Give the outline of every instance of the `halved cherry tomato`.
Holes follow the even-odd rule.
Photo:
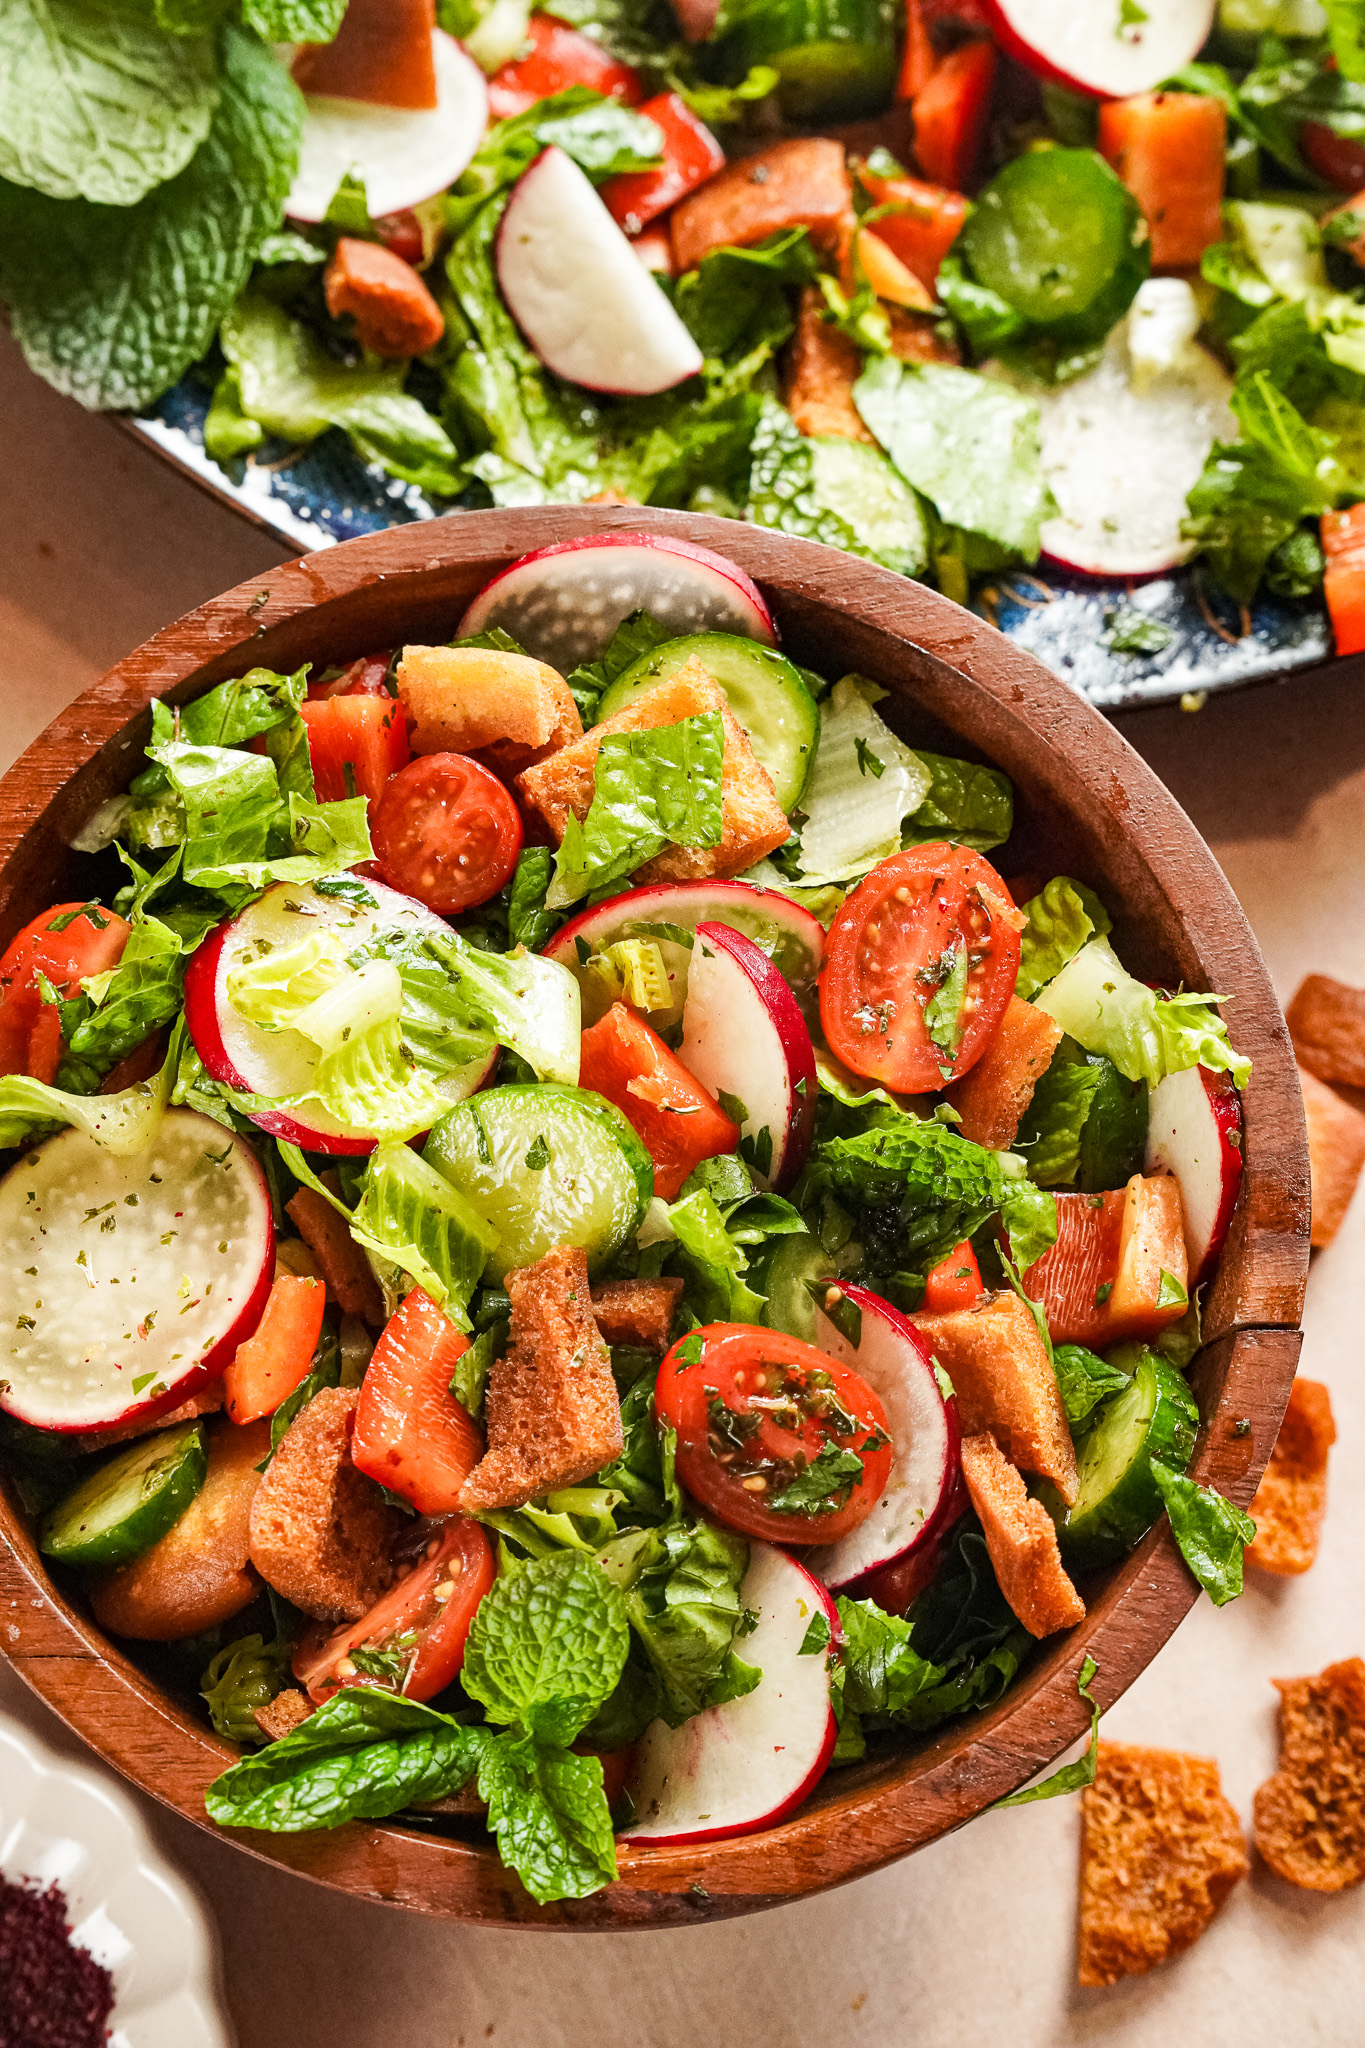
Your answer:
[[[636,70],[611,56],[599,43],[546,13],[534,13],[526,31],[530,47],[528,54],[502,66],[488,82],[489,117],[496,122],[525,111],[539,101],[573,86],[585,86],[629,106],[638,106],[644,97],[644,88]]]
[[[926,1277],[921,1310],[926,1313],[940,1313],[971,1306],[984,1291],[977,1259],[969,1240],[962,1240]]]
[[[419,1287],[411,1290],[380,1336],[361,1384],[352,1442],[352,1458],[357,1467],[428,1515],[454,1512],[465,1479],[483,1454],[483,1443],[476,1425],[449,1388],[455,1363],[469,1347],[467,1338],[443,1315],[435,1302]]]
[[[893,1445],[881,1400],[859,1375],[803,1340],[753,1325],[716,1323],[687,1334],[661,1362],[655,1393],[656,1416],[677,1431],[677,1473],[690,1493],[722,1523],[744,1534],[785,1545],[822,1544],[845,1536],[869,1515],[887,1484]]]
[[[1003,880],[987,862],[969,849],[936,843],[894,854],[873,870],[841,907],[831,929],[820,984],[820,1016],[829,1047],[854,1071],[895,1091],[913,1094],[936,1090],[967,1072],[996,1033],[1016,983],[1020,951],[1019,920]]]
[[[81,980],[115,966],[120,959],[131,928],[118,914],[94,904],[62,903],[42,913],[19,932],[0,958],[0,1074],[26,1073],[43,1081],[55,1078],[54,1054],[60,1055],[59,1023],[55,1037],[52,1021],[43,1017],[44,1006],[38,978],[42,974],[65,998],[78,995]]]
[[[418,1701],[428,1701],[451,1683],[463,1662],[466,1640],[475,1611],[497,1575],[493,1550],[481,1526],[464,1516],[426,1526],[422,1546],[402,1577],[363,1618],[327,1635],[318,1626],[307,1630],[293,1653],[293,1672],[312,1700],[320,1704],[347,1683],[379,1686]]]
[[[305,702],[300,709],[308,729],[310,757],[318,800],[328,802],[359,794],[377,802],[390,777],[410,759],[405,715],[397,699],[368,693],[332,697],[321,702]]]
[[[373,221],[374,228],[386,247],[412,265],[416,266],[422,263],[425,252],[424,240],[421,222],[413,209],[406,208]]]
[[[444,915],[481,905],[500,890],[515,869],[523,838],[521,819],[511,795],[491,771],[469,758],[452,752],[421,756],[391,777],[372,818],[372,844],[386,881]]]

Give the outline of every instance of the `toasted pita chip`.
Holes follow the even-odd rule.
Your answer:
[[[1286,1018],[1299,1063],[1322,1080],[1365,1088],[1365,992],[1324,975],[1307,975],[1286,1010]]]
[[[1299,1076],[1306,1118],[1311,1184],[1311,1245],[1321,1248],[1331,1243],[1338,1231],[1351,1201],[1365,1161],[1365,1115],[1301,1066]]]
[[[1315,1561],[1326,1504],[1328,1451],[1336,1436],[1328,1388],[1319,1382],[1296,1379],[1278,1438],[1249,1511],[1257,1526],[1256,1539],[1246,1552],[1247,1560],[1261,1569],[1281,1576],[1306,1572]]]
[[[1365,1661],[1357,1657],[1329,1666],[1319,1676],[1274,1681],[1280,1693],[1280,1770],[1257,1790],[1254,1803],[1254,1839],[1260,1855],[1277,1876],[1300,1888],[1333,1893],[1365,1880]]]
[[[1141,1974],[1189,1947],[1199,1938],[1237,1882],[1248,1873],[1249,1861],[1238,1817],[1222,1791],[1215,1761],[1185,1754],[1101,1740],[1099,1744],[1096,1780],[1083,1794],[1078,1977],[1083,1986],[1109,1986],[1125,1975]]]

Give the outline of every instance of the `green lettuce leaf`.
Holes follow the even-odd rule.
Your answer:
[[[77,198],[115,207],[130,206],[183,169],[207,135],[218,97],[217,56],[211,35],[167,37],[150,19],[136,12],[66,0],[4,0],[0,7],[0,177],[60,200]]]
[[[117,1155],[132,1155],[145,1149],[155,1138],[167,1101],[172,1078],[170,1054],[160,1076],[109,1095],[72,1093],[20,1074],[0,1077],[0,1149],[11,1148],[31,1136],[47,1136],[63,1126],[73,1127]]]
[[[1212,1006],[1219,997],[1193,993],[1161,996],[1127,973],[1104,936],[1091,939],[1037,998],[1037,1007],[1049,1013],[1085,1050],[1104,1054],[1127,1080],[1145,1080],[1151,1088],[1168,1075],[1197,1065],[1230,1073],[1238,1088],[1246,1086],[1251,1062],[1231,1049],[1225,1025]]]
[[[1190,1570],[1217,1607],[1237,1598],[1243,1590],[1244,1548],[1255,1540],[1256,1522],[1213,1489],[1202,1486],[1154,1458],[1150,1468],[1163,1499],[1177,1543]]]
[[[659,1713],[675,1728],[707,1706],[752,1690],[762,1675],[736,1655],[733,1646],[744,1619],[739,1592],[750,1554],[745,1540],[704,1520],[683,1517],[673,1475],[671,1432],[664,1433],[663,1490],[676,1501],[674,1516],[660,1528],[633,1531],[606,1545],[601,1554],[603,1569],[623,1589],[629,1621],[659,1681]]]
[[[328,43],[336,36],[346,9],[346,0],[242,0],[243,19],[265,41],[271,43]]]
[[[117,967],[82,981],[80,995],[60,1003],[64,1053],[57,1077],[60,1088],[91,1094],[110,1069],[180,1010],[187,953],[178,934],[155,917],[139,913],[133,917],[130,934]]]
[[[566,678],[586,726],[594,722],[599,697],[615,680],[637,661],[657,647],[676,637],[670,629],[663,626],[646,611],[641,610],[630,614],[619,624],[601,655],[593,662],[580,665]]]
[[[397,1267],[419,1285],[464,1329],[468,1329],[467,1307],[487,1260],[499,1241],[496,1232],[455,1187],[404,1144],[389,1142],[378,1147],[367,1163],[361,1197],[350,1224],[356,1242],[384,1266]]]
[[[1081,1060],[1055,1057],[1037,1084],[1022,1119],[1014,1147],[1027,1159],[1029,1176],[1041,1187],[1074,1186],[1080,1177],[1081,1138],[1100,1084],[1100,1069]]]
[[[928,793],[902,829],[901,844],[906,847],[942,839],[983,853],[1007,841],[1013,827],[1013,789],[1009,777],[999,769],[915,748],[916,756],[931,776]]]
[[[746,517],[756,525],[825,542],[908,575],[921,574],[928,561],[927,534],[917,499],[880,450],[842,438],[802,436],[786,409],[766,396],[751,446],[750,486]]]
[[[559,910],[589,893],[623,881],[667,845],[715,846],[722,838],[722,768],[724,736],[720,714],[708,711],[671,725],[610,734],[600,744],[594,768],[594,797],[584,822],[570,814],[546,902]]]
[[[1023,907],[1028,923],[1021,935],[1021,950],[1016,992],[1025,1001],[1036,995],[1094,935],[1106,936],[1112,929],[1112,921],[1096,894],[1068,876],[1055,876]]]
[[[854,675],[838,681],[822,710],[820,738],[801,803],[800,877],[807,886],[857,879],[901,844],[902,823],[917,813],[932,792],[932,771],[883,721],[869,700],[872,689]]]
[[[130,205],[111,207],[80,199],[60,200],[14,185],[0,185],[0,292],[29,365],[56,388],[92,408],[137,410],[155,399],[207,350],[267,233],[278,227],[295,170],[303,99],[275,55],[253,36],[228,24],[221,30],[219,100],[207,134],[183,170]]]
[[[560,1746],[572,1742],[616,1687],[629,1648],[629,1626],[622,1594],[591,1558],[569,1549],[529,1562],[498,1581],[481,1602],[470,1629],[461,1677],[464,1690],[483,1705],[492,1722],[515,1725],[537,1740]]]
[[[1053,1349],[1053,1362],[1073,1439],[1080,1440],[1099,1420],[1097,1411],[1112,1394],[1123,1391],[1129,1384],[1130,1374],[1080,1345],[1060,1344]]]
[[[1040,1784],[1030,1786],[993,1802],[990,1810],[995,1811],[1074,1793],[1094,1784],[1097,1770],[1100,1709],[1091,1692],[1090,1686],[1099,1669],[1095,1661],[1087,1652],[1077,1673],[1077,1692],[1090,1708],[1091,1720],[1086,1750],[1080,1758],[1056,1770]]]

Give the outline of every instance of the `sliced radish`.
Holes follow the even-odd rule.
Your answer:
[[[814,1128],[818,1082],[810,1036],[796,999],[775,965],[752,940],[722,923],[699,923],[689,967],[680,1058],[689,1071],[716,1097],[741,1126],[741,1154],[752,1168],[757,1186],[782,1192],[794,1183],[806,1160]]]
[[[173,1108],[162,1119],[153,1143],[138,1154],[118,1156],[76,1130],[67,1130],[32,1150],[0,1182],[0,1259],[10,1278],[11,1329],[0,1351],[0,1407],[29,1424],[63,1432],[99,1430],[151,1417],[178,1405],[228,1364],[237,1346],[258,1324],[274,1272],[274,1238],[269,1191],[255,1155],[244,1141],[205,1115]]]
[[[1123,20],[1117,0],[985,0],[985,12],[996,37],[1006,52],[1038,76],[1099,99],[1119,98],[1152,90],[1192,61],[1210,33],[1216,0],[1144,0],[1143,8],[1133,8],[1131,24]]]
[[[807,1554],[807,1563],[828,1586],[847,1591],[870,1574],[901,1560],[936,1539],[952,1506],[959,1465],[959,1433],[954,1403],[946,1401],[938,1384],[929,1347],[920,1333],[890,1304],[862,1287],[831,1282],[860,1315],[859,1341],[856,1348],[817,1304],[814,1341],[828,1354],[855,1370],[882,1399],[895,1448],[888,1483],[871,1516],[839,1543]]]
[[[788,984],[801,993],[813,991],[823,958],[825,930],[813,916],[785,896],[735,879],[639,887],[589,909],[562,927],[543,952],[569,969],[579,980],[585,1028],[599,1020],[614,999],[611,980],[588,965],[613,944],[630,938],[651,940],[658,945],[676,1000],[669,1009],[649,1011],[650,1027],[660,1032],[681,1020],[693,948],[692,936],[702,921],[725,925],[752,940],[774,963]]]
[[[663,291],[640,262],[586,174],[565,152],[553,145],[542,152],[518,182],[504,211],[495,251],[498,280],[508,306],[541,362],[553,373],[587,390],[642,397],[671,389],[702,369],[702,352]]]
[[[777,1824],[810,1793],[827,1766],[838,1733],[830,1698],[829,1660],[823,1646],[802,1653],[812,1622],[822,1617],[834,1637],[839,1627],[837,1612],[826,1590],[792,1556],[766,1543],[754,1542],[740,1593],[741,1604],[759,1615],[757,1626],[742,1642],[739,1654],[762,1670],[761,1683],[746,1696],[706,1710],[675,1730],[656,1720],[642,1736],[629,1789],[638,1818],[623,1831],[622,1839],[678,1846],[748,1833]]]
[[[1159,371],[1144,363],[1136,372],[1130,348],[1131,317],[1112,332],[1098,367],[1073,383],[1032,392],[1040,408],[1042,466],[1060,511],[1040,531],[1044,554],[1062,567],[1109,578],[1163,574],[1188,559],[1194,545],[1181,534],[1188,493],[1201,472],[1214,439],[1235,440],[1238,429],[1228,402],[1233,385],[1226,371],[1207,351],[1190,341]]]
[[[642,608],[676,636],[716,630],[776,645],[778,637],[772,616],[757,586],[739,566],[711,550],[667,535],[613,532],[555,544],[520,558],[488,583],[467,609],[456,632],[460,639],[502,628],[533,656],[564,672],[599,654],[623,619]]]
[[[433,110],[411,110],[319,95],[306,97],[297,171],[285,206],[288,216],[305,223],[321,222],[342,180],[350,171],[362,179],[372,220],[412,207],[446,189],[468,167],[488,126],[488,99],[485,75],[453,38],[437,28],[432,35],[438,101]]]
[[[1169,1075],[1151,1090],[1144,1174],[1171,1173],[1180,1185],[1190,1290],[1210,1275],[1226,1237],[1239,1192],[1243,1168],[1241,1104],[1231,1077],[1200,1066]]]
[[[317,1046],[296,1029],[267,1030],[241,1018],[227,995],[227,977],[233,969],[329,926],[339,926],[357,947],[380,930],[418,929],[445,938],[450,934],[446,923],[423,905],[377,881],[366,880],[371,906],[316,892],[307,886],[280,883],[209,936],[195,953],[185,978],[186,1020],[196,1051],[213,1079],[244,1094],[271,1097],[307,1097],[319,1055]],[[335,1154],[364,1154],[374,1149],[375,1137],[342,1123],[316,1102],[300,1108],[258,1111],[251,1119],[263,1130],[303,1147]],[[474,1092],[492,1072],[496,1054],[463,1068],[436,1084],[452,1104]]]

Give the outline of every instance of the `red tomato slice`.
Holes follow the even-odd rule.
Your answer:
[[[410,760],[405,716],[397,699],[369,693],[334,696],[304,703],[300,710],[308,728],[310,757],[318,800],[334,802],[359,793],[375,804],[390,777]]]
[[[292,1655],[294,1676],[318,1705],[346,1684],[366,1684],[397,1692],[418,1701],[428,1701],[451,1683],[462,1663],[469,1630],[476,1608],[497,1577],[493,1549],[480,1524],[459,1516],[427,1530],[425,1548],[405,1574],[363,1618],[327,1635],[317,1626],[306,1631]]]
[[[391,696],[386,679],[392,653],[384,651],[353,661],[331,680],[309,683],[306,701],[314,703],[341,696],[360,695]]]
[[[442,753],[419,757],[390,778],[372,819],[372,843],[385,880],[443,915],[459,912],[484,903],[504,886],[514,871],[522,844],[522,824],[515,803],[503,784],[484,766],[460,754]]]
[[[997,1031],[1016,983],[1020,955],[1019,920],[1003,880],[987,862],[971,850],[935,843],[894,854],[873,870],[840,908],[830,931],[820,985],[821,1020],[829,1047],[852,1070],[895,1091],[912,1094],[936,1091],[968,1071]],[[959,1004],[949,1001],[966,951],[966,975]],[[941,998],[926,1023],[926,1009],[942,991]]]
[[[92,904],[63,903],[40,914],[18,933],[0,958],[0,1074],[27,1073],[40,1080],[53,1080],[60,1051],[60,1026],[46,1019],[37,976],[42,975],[66,998],[78,994],[81,980],[118,964],[131,927],[114,912]]]
[[[540,100],[559,93],[572,86],[585,86],[630,106],[639,105],[645,94],[637,71],[614,58],[595,41],[545,13],[533,14],[525,35],[530,47],[528,54],[504,65],[490,80],[488,90],[490,118],[496,122],[526,111]]]
[[[836,1541],[858,1526],[872,1510],[888,1482],[893,1450],[883,1403],[862,1377],[803,1340],[752,1325],[719,1323],[689,1333],[663,1358],[654,1395],[657,1417],[677,1431],[676,1471],[687,1490],[722,1523],[744,1534],[790,1546]],[[799,1509],[773,1505],[826,1453],[832,1463],[851,1452],[855,1466],[831,1471],[829,1489]]]
[[[388,1323],[365,1370],[355,1416],[351,1455],[357,1467],[428,1515],[454,1512],[465,1479],[483,1454],[480,1430],[448,1387],[455,1364],[469,1343],[421,1288],[413,1288]]]

